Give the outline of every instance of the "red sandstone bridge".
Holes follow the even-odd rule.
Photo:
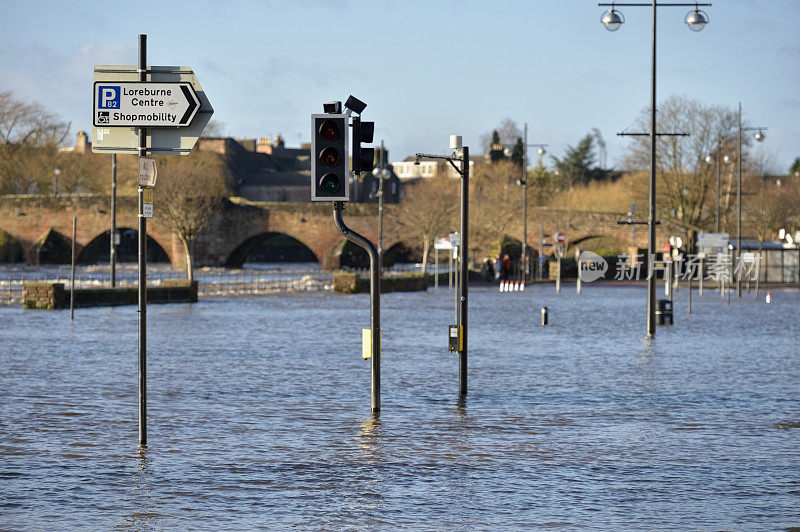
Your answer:
[[[229,201],[213,216],[210,229],[197,242],[195,264],[240,267],[254,249],[267,240],[278,235],[290,237],[306,248],[325,269],[336,268],[345,263],[349,244],[334,227],[330,204],[292,203],[254,203],[234,199]],[[108,257],[110,219],[109,196],[82,195],[42,196],[26,195],[12,196],[0,196],[0,238],[6,232],[16,244],[21,256],[30,263],[51,262],[69,262],[73,216],[78,218],[76,245],[79,263],[104,262]],[[540,223],[548,234],[564,229],[572,246],[593,238],[613,239],[621,249],[631,245],[631,227],[615,223],[624,218],[624,214],[528,208],[528,245],[538,255]],[[184,266],[184,253],[179,241],[157,217],[148,222],[148,260],[169,260],[176,269]],[[377,242],[377,207],[373,204],[347,204],[344,216],[349,226]],[[393,215],[395,206],[385,206],[384,247],[387,256],[399,250],[414,248],[417,242],[409,241],[403,226]],[[136,197],[119,198],[117,212],[117,229],[132,242],[136,242],[137,212]],[[680,224],[668,220],[657,228],[657,241],[662,242],[671,234],[679,234]],[[638,226],[635,243],[639,247],[646,247],[646,226]],[[520,242],[522,235],[521,225],[506,235],[498,235],[498,243],[503,236]]]

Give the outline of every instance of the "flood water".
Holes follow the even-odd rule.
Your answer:
[[[654,342],[644,340],[644,287],[585,285],[581,297],[566,283],[560,297],[549,284],[510,294],[479,286],[471,290],[469,393],[463,405],[458,403],[458,358],[446,352],[447,325],[453,322],[453,292],[393,293],[382,296],[382,411],[377,419],[370,416],[369,362],[361,359],[361,328],[370,326],[368,295],[343,296],[324,292],[203,301],[193,305],[149,306],[149,448],[137,451],[137,331],[135,307],[77,309],[74,324],[66,311],[25,311],[17,306],[0,308],[0,529],[135,529],[139,530],[226,529],[381,529],[494,530],[532,527],[626,529],[778,529],[800,525],[800,364],[799,293],[774,291],[771,305],[746,297],[726,303],[715,291],[694,297],[694,314],[686,315],[684,289],[676,295],[676,325],[660,328]],[[539,327],[539,307],[550,307],[550,326]]]

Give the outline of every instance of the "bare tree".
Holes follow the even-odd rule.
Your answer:
[[[761,182],[758,195],[749,197],[743,206],[746,220],[760,241],[768,240],[774,237],[782,227],[791,230],[798,228],[800,223],[800,207],[796,199],[800,193],[800,185],[793,183],[789,185],[778,186],[774,184]]]
[[[521,191],[515,183],[519,173],[519,167],[508,161],[499,161],[495,163],[478,166],[471,178],[470,213],[470,247],[474,257],[479,252],[486,254],[494,252],[508,231],[514,219],[521,219],[522,203]]]
[[[226,191],[222,169],[219,161],[196,152],[188,156],[185,160],[162,157],[158,159],[158,184],[155,200],[156,216],[169,226],[183,246],[186,259],[187,280],[193,281],[193,257],[195,245],[198,238],[208,227],[213,214],[218,208]]]
[[[0,193],[11,194],[17,193],[42,192],[53,189],[53,169],[57,166],[58,146],[65,139],[70,125],[61,121],[54,115],[47,113],[39,103],[29,103],[16,99],[10,91],[2,91],[0,95]]]
[[[493,133],[497,131],[499,143],[506,146],[513,145],[523,134],[516,122],[510,118],[507,118],[501,122],[500,127],[484,135],[480,135],[480,144],[483,152],[486,152],[492,143]]]
[[[444,235],[453,228],[458,210],[458,180],[445,177],[435,177],[424,180],[406,188],[406,196],[398,211],[399,222],[404,225],[405,232],[418,242],[418,247],[422,253],[422,266],[423,276],[427,275],[428,256],[435,237]]]
[[[658,107],[658,133],[689,133],[689,137],[671,136],[657,136],[657,170],[659,207],[662,212],[678,212],[687,225],[703,226],[710,225],[715,216],[716,172],[715,162],[705,163],[705,156],[712,155],[713,161],[719,148],[718,143],[721,137],[723,154],[735,155],[735,145],[737,121],[736,110],[722,106],[710,106],[684,96],[672,96]],[[650,137],[633,137],[631,148],[625,162],[630,170],[648,170],[650,162]],[[634,127],[641,131],[649,131],[649,109],[644,109]]]

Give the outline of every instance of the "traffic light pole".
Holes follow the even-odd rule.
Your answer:
[[[342,201],[334,201],[333,206],[333,214],[336,227],[346,238],[363,248],[370,255],[370,293],[371,297],[370,304],[371,346],[371,411],[377,414],[380,410],[380,284],[381,259],[376,246],[366,238],[346,226],[342,217],[344,206]]]

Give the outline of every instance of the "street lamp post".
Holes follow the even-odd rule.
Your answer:
[[[722,138],[720,135],[718,138],[718,144],[716,161],[717,171],[716,196],[716,232],[720,233],[720,198],[721,176],[721,160]],[[725,155],[722,160],[726,164],[730,164],[730,156]],[[706,163],[711,163],[712,159],[711,155],[707,155],[705,158]]]
[[[378,167],[373,170],[373,174],[378,180],[378,192],[375,194],[378,198],[378,212],[379,224],[378,253],[381,258],[381,269],[383,262],[383,213],[384,195],[383,186],[384,181],[392,175],[386,167],[386,161],[384,143],[382,139]]]
[[[737,160],[738,174],[737,197],[737,247],[736,252],[737,264],[741,261],[741,244],[742,212],[741,208],[742,188],[742,131],[757,131],[753,137],[759,142],[763,142],[765,136],[762,132],[768,128],[762,127],[742,127],[742,109],[741,102],[739,102],[738,109],[738,147]],[[736,287],[737,297],[741,298],[741,269],[737,276]]]
[[[458,256],[460,266],[457,299],[458,297],[457,324],[460,328],[459,365],[459,396],[463,399],[467,395],[468,357],[468,304],[469,282],[469,183],[470,167],[469,148],[462,145],[462,138],[458,135],[451,135],[451,147],[454,151],[452,155],[415,154],[415,164],[419,165],[421,158],[432,159],[437,159],[446,161],[454,168],[461,178],[460,225],[460,250]],[[460,169],[456,162],[460,162]]]
[[[657,61],[656,48],[657,12],[658,2],[653,0],[651,4],[641,3],[620,3],[619,6],[652,6],[651,100],[650,111],[650,172],[649,195],[648,239],[648,259],[651,268],[655,253],[656,180],[656,69]],[[708,22],[708,15],[698,7],[712,5],[705,3],[668,3],[661,6],[673,6],[694,7],[694,10],[689,12],[685,18],[685,22],[692,31],[701,31]],[[656,291],[655,276],[649,275],[648,280],[646,329],[648,338],[655,336],[655,303]],[[600,20],[609,31],[617,31],[624,22],[624,17],[621,12],[615,9],[617,2],[609,3],[599,3],[598,6],[611,6],[603,15]]]
[[[545,148],[549,145],[545,144],[528,144],[527,139],[527,123],[525,123],[524,128],[522,175],[521,179],[517,181],[517,184],[522,186],[523,192],[523,238],[521,256],[521,260],[523,267],[524,280],[527,280],[528,274],[527,247],[527,177],[527,147],[537,147],[539,157],[546,153]]]

